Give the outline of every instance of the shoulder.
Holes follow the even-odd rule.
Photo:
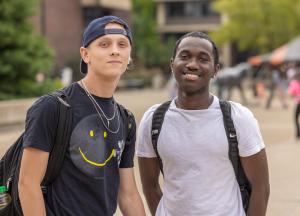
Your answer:
[[[152,121],[152,118],[155,111],[161,104],[156,104],[152,106],[144,113],[144,114],[141,121],[141,124],[145,122]]]
[[[127,120],[132,121],[135,123],[135,117],[133,113],[131,111],[121,104],[117,103],[118,108],[121,115],[124,121],[127,119]]]
[[[262,150],[265,146],[260,130],[259,125],[257,120],[251,111],[246,107],[238,103],[232,102],[230,102],[232,106],[231,112],[232,116],[232,118],[237,133],[239,153],[241,157],[247,157],[255,154]]]
[[[137,139],[137,148],[136,152],[139,157],[156,157],[152,144],[151,130],[152,118],[155,111],[160,105],[161,104],[156,104],[152,106],[144,113],[144,114],[139,125],[139,127]]]
[[[59,121],[59,110],[58,101],[55,97],[48,95],[44,95],[36,100],[32,106],[28,110],[26,118],[24,138],[23,147],[32,147],[40,149],[44,151],[50,152],[55,139],[55,135],[58,121]]]
[[[123,105],[117,102],[116,103],[119,108],[120,109],[125,112],[125,114],[129,116],[130,115],[134,116],[133,115],[133,113],[127,108]]]
[[[248,108],[239,103],[231,101],[230,100],[231,108],[231,113],[233,118],[238,119],[247,119],[254,118],[254,116],[251,110]]]
[[[144,113],[144,114],[140,122],[139,126],[139,130],[140,132],[143,131],[149,131],[151,127],[153,115],[155,111],[161,104],[156,104],[152,106]]]
[[[69,100],[73,95],[75,91],[75,94],[77,89],[78,91],[78,84],[76,83],[72,83],[71,85],[58,90],[54,92],[49,93],[42,96],[37,99],[30,108],[30,109],[41,108],[50,109],[54,109],[58,107],[58,100],[57,95],[62,94],[66,96]]]
[[[250,109],[238,103],[230,101],[232,109],[231,110],[232,119],[236,128],[237,132],[241,132],[251,134],[250,131],[258,131],[259,129],[259,124],[256,118]]]
[[[39,110],[50,111],[55,111],[57,108],[57,100],[54,96],[48,95],[43,95],[35,101],[31,107],[29,108],[28,112],[30,112]]]

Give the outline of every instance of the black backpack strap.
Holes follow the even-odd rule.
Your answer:
[[[62,167],[66,152],[69,145],[69,141],[71,133],[72,117],[70,102],[67,95],[61,90],[50,94],[51,96],[55,97],[58,101],[59,116],[57,129],[56,130],[56,134],[55,143],[51,152],[50,153],[47,168],[42,184],[42,188],[44,192],[45,187],[55,180],[59,173]]]
[[[152,144],[158,160],[160,169],[162,174],[163,174],[163,165],[162,161],[158,152],[157,145],[159,135],[161,130],[165,115],[170,105],[171,101],[168,101],[162,104],[154,111],[152,119],[151,134],[151,136]]]
[[[134,116],[131,112],[122,105],[117,103],[118,106],[120,111],[121,116],[123,116],[124,122],[124,126],[126,137],[125,144],[129,144],[133,142],[135,142],[136,136],[136,124]]]
[[[239,156],[238,144],[236,132],[231,116],[231,107],[230,102],[221,100],[219,102],[223,114],[223,118],[224,124],[225,129],[229,145],[229,159],[231,160],[235,173],[236,177],[238,178],[239,169],[239,165],[240,161]]]
[[[231,117],[231,106],[230,102],[221,100],[219,102],[223,114],[223,118],[224,124],[225,129],[229,145],[229,158],[233,166],[234,172],[242,194],[243,203],[244,205],[244,209],[247,210],[249,200],[244,201],[244,199],[248,199],[250,197],[246,197],[244,198],[244,196],[249,196],[251,191],[251,187],[248,180],[246,176],[240,160],[239,153],[237,137],[236,132],[233,121]],[[246,193],[250,193],[246,195],[243,194]]]

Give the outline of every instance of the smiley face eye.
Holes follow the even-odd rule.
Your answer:
[[[94,137],[95,134],[93,130],[91,130],[90,129],[89,134],[90,137]],[[105,130],[103,133],[103,137],[106,138],[107,137],[107,133]]]
[[[90,137],[94,137],[94,131],[92,130],[91,129],[89,133]]]

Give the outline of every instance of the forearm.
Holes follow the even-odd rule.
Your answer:
[[[254,187],[253,186],[252,191],[250,199],[249,208],[247,214],[249,216],[265,216],[266,214],[267,207],[269,196],[269,187],[266,186],[259,189],[257,189]]]
[[[146,198],[147,203],[150,211],[153,216],[155,215],[157,208],[163,194],[159,185],[158,186],[150,189],[144,190],[144,194]]]
[[[162,191],[160,187],[159,180],[160,171],[159,164],[157,158],[147,158],[139,157],[139,166],[141,181],[143,188],[143,192],[147,202],[150,211],[153,216],[155,215],[158,205],[162,197]]]
[[[137,191],[136,193],[123,197],[119,197],[119,206],[123,216],[146,216],[143,203],[141,198],[138,193]]]
[[[46,216],[46,212],[45,207],[43,195],[40,186],[28,186],[20,184],[19,185],[19,196],[22,209],[23,213],[24,216]]]

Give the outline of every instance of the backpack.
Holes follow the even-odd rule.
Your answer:
[[[56,99],[59,111],[58,125],[56,131],[56,136],[54,145],[52,150],[50,153],[47,167],[45,175],[41,185],[41,187],[43,194],[47,194],[47,186],[51,184],[59,174],[62,167],[65,156],[69,143],[72,125],[72,110],[70,105],[68,96],[61,90],[48,94]],[[13,200],[5,210],[5,212],[0,211],[0,216],[22,216],[23,214],[19,199],[18,188],[18,183],[21,159],[22,157],[22,152],[24,131],[17,140],[6,152],[0,161],[0,185],[4,185],[8,187],[8,192]],[[122,106],[118,104],[119,111],[124,120],[126,139],[126,143],[131,141],[131,138],[134,137],[136,127],[134,118],[132,113]]]
[[[56,130],[56,134],[55,143],[51,152],[50,153],[46,172],[43,180],[41,186],[43,193],[46,193],[47,185],[51,184],[58,175],[63,163],[65,153],[66,153],[71,131],[71,108],[68,97],[64,93],[61,89],[59,91],[49,94],[51,96],[55,98],[57,102],[59,113],[58,125]],[[1,158],[0,165],[0,173],[1,185],[6,185],[9,193],[12,199],[11,203],[5,212],[1,212],[0,216],[23,216],[22,210],[19,199],[18,188],[18,183],[20,167],[22,156],[23,143],[24,131],[14,144],[6,151],[5,155]]]
[[[238,144],[236,133],[233,122],[231,116],[231,106],[230,102],[221,100],[219,101],[223,116],[224,126],[226,133],[229,145],[229,150],[228,155],[233,167],[237,181],[239,185],[240,190],[244,209],[247,213],[251,192],[251,186],[246,176],[240,161],[239,153]],[[151,132],[151,136],[153,147],[157,157],[161,173],[163,174],[163,164],[158,152],[157,147],[157,143],[158,139],[162,126],[165,115],[170,105],[171,101],[167,101],[159,106],[155,111],[153,115],[152,121]]]

